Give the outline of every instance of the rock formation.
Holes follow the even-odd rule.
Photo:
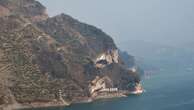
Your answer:
[[[97,89],[109,87],[117,88],[121,90],[131,91],[131,87],[128,87],[129,84],[135,84],[140,82],[138,73],[129,71],[127,67],[119,53],[117,48],[112,38],[101,30],[93,26],[81,22],[67,15],[63,14],[53,17],[48,17],[44,7],[38,2],[34,0],[0,0],[0,20],[1,24],[0,29],[0,105],[17,103],[24,104],[22,103],[44,102],[46,103],[56,101],[58,97],[58,92],[60,89],[63,99],[72,103],[86,99],[92,98],[93,93],[98,92]]]

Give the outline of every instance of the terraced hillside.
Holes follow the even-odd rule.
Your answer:
[[[133,90],[140,81],[138,73],[130,71],[127,65],[123,61],[123,59],[119,53],[113,39],[101,30],[93,26],[85,24],[67,15],[63,14],[50,18],[46,18],[45,13],[38,13],[39,16],[44,16],[43,19],[33,20],[38,14],[34,12],[38,9],[44,9],[42,5],[38,2],[34,0],[0,0],[0,6],[4,8],[4,9],[0,8],[0,12],[2,15],[0,18],[1,25],[0,26],[0,105],[19,103],[19,104],[41,102],[47,103],[52,102],[68,102],[72,103],[76,102],[80,102],[84,100],[95,99],[94,94],[98,94],[99,90],[104,88],[94,89],[98,86],[103,86],[91,83],[97,78],[104,79],[109,79],[109,81],[104,81],[105,88],[116,88],[127,91]],[[9,12],[4,11],[6,7]],[[25,6],[34,6],[30,8]],[[13,8],[19,10],[11,10]],[[131,62],[132,66],[135,62]],[[62,92],[63,97],[59,92]]]

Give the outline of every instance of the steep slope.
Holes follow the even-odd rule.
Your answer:
[[[70,62],[73,63],[80,65],[81,64],[84,68],[85,71],[81,74],[86,78],[89,76],[88,80],[100,72],[102,67],[103,69],[104,67],[110,71],[111,71],[112,68],[106,68],[106,65],[115,64],[116,64],[118,68],[117,69],[121,68],[125,66],[125,64],[123,64],[122,59],[119,54],[118,50],[113,41],[112,38],[107,35],[102,31],[90,25],[85,24],[78,21],[65,14],[62,14],[55,17],[47,19],[48,20],[42,21],[37,23],[37,26],[45,32],[53,37],[54,39],[60,43],[65,47],[69,47],[67,50],[72,53],[72,59],[74,59],[75,60]],[[88,72],[88,65],[91,66],[93,65],[92,69],[93,71],[91,75],[91,72]],[[69,73],[73,74],[74,73],[72,70],[74,66],[72,65],[69,70],[72,71]],[[121,71],[116,73],[118,74],[117,75],[123,76]],[[130,77],[130,72],[127,73],[123,72],[127,75],[126,76]],[[118,78],[114,77],[118,80],[121,80],[122,83],[122,78],[116,77]],[[74,77],[78,76],[77,75],[77,72],[76,72]],[[93,67],[97,67],[99,69],[97,69]],[[84,73],[90,73],[87,75]],[[108,74],[104,74],[105,77]],[[128,70],[125,67],[126,71]],[[81,83],[80,81],[77,82]],[[64,58],[66,57],[65,55]],[[133,81],[135,80],[130,80]]]
[[[140,81],[138,74],[129,70],[119,54],[118,50],[111,37],[96,27],[82,23],[67,15],[63,14],[50,18],[45,17],[44,8],[40,3],[33,0],[0,0],[0,6],[4,8],[0,10],[4,14],[0,18],[1,25],[0,30],[0,98],[0,105],[17,103],[52,102],[68,101],[72,103],[76,102],[80,102],[84,100],[95,99],[97,93],[101,93],[101,89],[112,88],[116,88],[120,91],[125,91],[129,92],[134,90],[136,86]],[[43,19],[36,19],[38,16],[44,16]],[[97,79],[104,83],[95,82]],[[107,92],[107,94],[111,94],[111,92]],[[14,6],[13,10],[10,9]],[[29,6],[33,6],[30,9]],[[102,87],[104,88],[97,88]]]
[[[7,16],[13,14],[17,15],[21,15],[25,17],[34,22],[46,19],[48,18],[48,16],[46,12],[46,8],[41,4],[38,2],[34,0],[0,0],[0,14],[1,18],[3,16]]]
[[[75,50],[76,49],[79,50],[79,48],[84,48],[86,49],[80,51],[83,51],[81,52],[90,56],[95,56],[109,49],[116,49],[116,47],[112,39],[113,38],[111,38],[99,29],[98,29],[93,26],[82,23],[81,23],[78,21],[67,15],[63,14],[62,14],[51,18],[50,18],[44,21],[37,23],[38,27],[39,27],[47,33],[54,37],[58,42],[69,45],[73,46]]]

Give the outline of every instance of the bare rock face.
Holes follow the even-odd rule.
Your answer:
[[[93,80],[92,81],[89,86],[90,94],[92,94],[93,96],[94,93],[107,88],[112,88],[113,87],[112,83],[113,84],[111,79],[109,77],[105,76],[101,78],[99,76],[95,76],[97,77]]]
[[[60,89],[62,98],[71,102],[80,101],[84,98],[89,98],[100,89],[113,88],[117,88],[120,90],[131,90],[128,86],[130,84],[135,84],[140,82],[139,75],[135,72],[131,72],[124,63],[112,38],[101,30],[93,26],[81,22],[67,15],[63,14],[50,18],[49,19],[45,12],[45,8],[38,2],[34,0],[0,0],[0,20],[1,24],[0,31],[0,105],[9,103],[10,104],[16,102],[20,103],[33,102],[50,102],[58,98],[58,92]]]
[[[100,55],[100,56],[96,58],[95,63],[97,68],[103,68],[108,65],[114,63],[119,63],[119,57],[120,57],[117,49],[115,50],[106,50],[108,51],[101,54]]]

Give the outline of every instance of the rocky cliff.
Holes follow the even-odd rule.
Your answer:
[[[114,43],[113,39],[101,30],[93,26],[81,22],[67,15],[63,14],[53,17],[48,17],[44,7],[38,2],[34,0],[0,0],[0,20],[1,24],[0,29],[0,105],[19,103],[27,103],[29,104],[35,102],[52,102],[61,99],[72,103],[81,101],[84,99],[88,99],[95,98],[93,94],[99,93],[99,89],[114,88],[127,91],[133,90],[134,86],[128,86],[138,84],[140,81],[138,73],[130,71],[127,67],[115,44]]]

